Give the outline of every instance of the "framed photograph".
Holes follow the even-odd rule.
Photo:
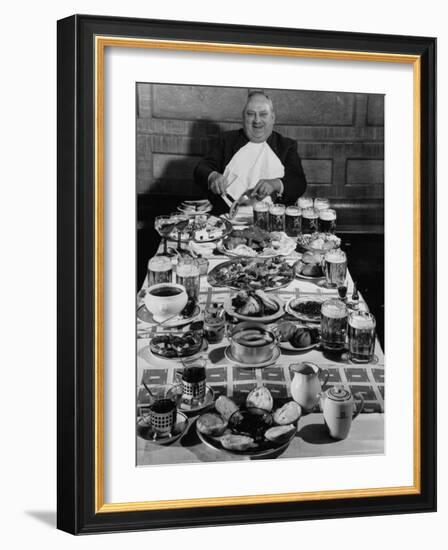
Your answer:
[[[58,22],[58,528],[75,534],[435,511],[436,505],[435,75],[436,41],[431,38],[74,15]]]

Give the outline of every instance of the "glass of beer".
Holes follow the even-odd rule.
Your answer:
[[[155,256],[148,261],[147,270],[147,276],[148,286],[152,286],[156,284],[163,283],[172,283],[173,266],[169,257],[165,256]]]
[[[324,255],[324,272],[326,280],[325,285],[326,288],[337,288],[344,285],[347,273],[347,258],[345,252],[338,248],[330,250]]]
[[[318,216],[318,212],[313,208],[306,208],[302,210],[302,215],[301,230],[303,234],[308,234],[316,232],[318,228],[317,226]]]
[[[297,201],[296,203],[299,208],[303,210],[303,209],[308,208],[312,208],[313,206],[313,199],[309,197],[300,197]]]
[[[296,237],[300,234],[301,230],[301,209],[296,206],[287,206],[285,213],[285,230],[287,235],[291,237]]]
[[[331,299],[324,302],[321,307],[321,338],[324,349],[330,351],[342,351],[345,347],[347,327],[347,317],[348,315],[345,303],[337,299]]]
[[[324,233],[329,233],[334,234],[335,232],[337,215],[335,209],[325,209],[319,211],[318,226],[318,231]]]
[[[374,358],[376,321],[374,316],[370,313],[363,311],[354,311],[349,315],[348,324],[348,333],[349,359],[354,362],[359,363],[366,363],[371,362]]]
[[[270,206],[269,213],[269,225],[270,231],[285,232],[285,213],[286,207],[282,204],[274,204]]]
[[[328,198],[327,198],[318,197],[314,199],[314,208],[318,211],[325,210],[329,208],[330,206],[330,202]]]
[[[253,207],[254,217],[254,225],[268,232],[269,228],[269,203],[262,201],[255,203]]]
[[[200,269],[199,262],[193,258],[183,257],[178,260],[176,272],[176,283],[185,287],[189,300],[197,302],[199,298],[200,282]]]

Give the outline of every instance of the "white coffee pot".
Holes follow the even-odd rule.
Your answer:
[[[362,394],[354,394],[358,398],[360,403],[356,407],[356,402],[351,392],[340,385],[337,385],[328,389],[321,394],[321,405],[325,423],[332,438],[340,440],[344,439],[348,436],[352,422],[361,412],[364,406],[364,400]]]

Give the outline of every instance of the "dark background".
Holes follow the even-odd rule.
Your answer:
[[[378,335],[383,346],[384,290],[384,96],[373,94],[280,90],[264,89],[273,101],[276,114],[276,130],[285,136],[295,139],[308,182],[307,195],[328,197],[338,213],[338,231],[349,259],[349,269],[377,320]],[[160,239],[153,227],[154,216],[175,211],[178,203],[185,198],[198,198],[202,193],[193,181],[193,170],[197,162],[206,152],[211,140],[215,139],[222,131],[240,128],[242,113],[249,88],[235,88],[138,83],[136,87],[136,153],[137,219],[137,288],[141,285],[146,272],[146,262],[156,251]]]

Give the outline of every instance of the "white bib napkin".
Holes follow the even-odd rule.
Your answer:
[[[269,179],[282,178],[284,175],[284,167],[277,156],[266,142],[258,143],[249,142],[237,151],[225,168],[224,175],[231,183],[227,189],[227,193],[236,200],[246,191],[255,187],[260,179]]]

